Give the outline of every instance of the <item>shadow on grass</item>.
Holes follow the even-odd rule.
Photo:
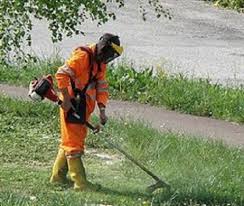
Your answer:
[[[214,194],[210,192],[207,191],[203,193],[193,193],[189,194],[181,193],[177,191],[171,191],[167,192],[163,191],[165,192],[160,192],[153,195],[153,205],[159,205],[163,203],[164,202],[170,202],[174,204],[185,205],[191,205],[192,203],[196,203],[202,205],[206,204],[207,205],[226,205],[239,206],[244,205],[244,199],[240,197],[234,197],[230,195],[222,195]]]
[[[102,186],[102,188],[97,192],[111,195],[120,196],[124,196],[132,198],[145,198],[147,199],[152,197],[152,195],[148,193],[145,192],[145,193],[139,191],[135,191],[125,190],[121,191],[117,190]]]
[[[121,191],[106,187],[102,186],[101,187],[98,191],[95,192],[108,195],[120,196],[134,198],[145,198],[147,199],[152,197],[152,194],[148,193],[145,192],[145,193],[139,191],[135,191],[123,190]],[[48,184],[49,186],[50,187],[57,192],[60,192],[68,190],[73,190],[73,184],[71,181],[64,184],[56,184],[50,183]]]
[[[152,194],[145,192],[133,190],[118,190],[102,186],[100,190],[96,192],[103,194],[108,195],[127,197],[134,199],[142,198],[146,200],[150,200],[150,201],[154,206],[161,205],[166,202],[171,204],[174,205],[192,205],[193,203],[202,205],[206,204],[207,205],[214,205],[212,206],[220,205],[224,205],[239,206],[244,205],[244,199],[240,197],[234,197],[230,195],[220,195],[214,194],[208,191],[196,193],[181,193],[180,191],[172,190],[165,190],[161,189],[157,190],[153,193]],[[67,185],[63,187],[58,188],[62,191],[73,188],[70,186],[72,185]],[[58,190],[56,187],[56,191]]]

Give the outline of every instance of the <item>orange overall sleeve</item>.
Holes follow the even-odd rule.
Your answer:
[[[71,56],[62,67],[59,68],[55,76],[57,81],[58,88],[60,89],[67,88],[69,85],[70,81],[70,77],[74,79],[75,79],[79,76],[81,76],[82,71],[84,71],[88,66],[89,62],[88,55],[83,51],[79,49],[75,49],[77,50],[74,50]]]
[[[99,103],[104,105],[105,106],[106,106],[108,99],[109,95],[108,88],[108,84],[106,80],[106,66],[107,65],[103,64],[101,66],[101,71],[98,72],[97,76],[96,93],[96,100],[98,104],[99,104]]]

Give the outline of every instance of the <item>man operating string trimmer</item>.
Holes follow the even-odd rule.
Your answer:
[[[50,183],[63,183],[67,182],[67,173],[69,172],[70,177],[74,184],[74,189],[82,191],[87,189],[92,190],[98,190],[101,186],[93,184],[87,180],[85,170],[80,156],[84,153],[85,139],[87,135],[87,126],[95,133],[99,132],[100,126],[95,127],[88,122],[91,114],[94,110],[97,102],[100,112],[100,122],[103,126],[107,120],[105,109],[108,98],[108,85],[105,79],[106,68],[106,64],[118,57],[122,54],[124,48],[120,46],[119,37],[108,33],[102,36],[97,44],[86,47],[79,47],[75,49],[71,56],[62,67],[57,70],[56,77],[58,87],[61,93],[59,98],[53,88],[53,81],[51,75],[45,76],[30,83],[29,94],[30,98],[36,101],[40,101],[46,98],[56,103],[61,106],[60,112],[61,126],[61,142],[59,151],[53,167]],[[120,152],[141,169],[154,179],[156,183],[147,187],[147,191],[151,193],[159,188],[165,188],[170,189],[170,185],[161,179],[117,145],[109,140],[110,133],[107,133],[103,141],[107,143],[113,148]]]
[[[107,120],[105,110],[108,98],[108,85],[105,79],[106,68],[106,64],[113,60],[121,55],[123,51],[123,47],[120,46],[120,41],[118,36],[112,34],[106,33],[99,39],[98,43],[87,47],[79,47],[73,51],[71,56],[62,67],[59,68],[55,76],[56,78],[58,87],[61,93],[61,100],[62,100],[60,112],[61,132],[61,143],[52,171],[50,182],[53,183],[65,183],[67,172],[69,172],[71,180],[74,182],[74,189],[82,191],[88,189],[95,190],[100,189],[98,185],[93,184],[87,180],[85,170],[81,158],[81,156],[84,152],[85,139],[87,135],[87,126],[86,124],[97,103],[100,111],[100,120],[101,124],[105,124]]]

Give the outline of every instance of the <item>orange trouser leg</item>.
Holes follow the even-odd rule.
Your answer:
[[[82,153],[84,152],[85,144],[85,139],[87,135],[87,128],[85,125],[79,124],[75,124],[66,122],[65,118],[65,114],[63,110],[61,108],[60,113],[61,133],[61,142],[60,147],[67,153]]]
[[[81,158],[81,154],[85,153],[84,152],[85,143],[85,139],[87,135],[87,129],[86,125],[78,124],[67,123],[65,120],[65,114],[63,110],[61,108],[60,112],[61,130],[61,141],[60,148],[64,150],[67,161],[68,167],[68,171],[71,179],[74,183],[74,189],[82,191],[87,189],[91,190],[95,190],[99,189],[100,186],[95,185],[86,180],[86,176],[85,169],[82,162]]]

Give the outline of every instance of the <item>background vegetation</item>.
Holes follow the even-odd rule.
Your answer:
[[[26,54],[26,47],[31,46],[32,40],[31,31],[33,27],[33,19],[45,20],[51,33],[51,38],[53,42],[61,41],[65,36],[70,37],[74,35],[84,34],[84,31],[80,27],[84,21],[88,20],[88,19],[98,25],[106,23],[107,21],[116,19],[116,11],[125,5],[124,0],[115,0],[117,1],[109,0],[104,1],[96,0],[82,0],[78,1],[72,0],[52,1],[40,0],[28,0],[24,1],[16,0],[0,0],[0,61],[7,64],[21,60],[27,61],[34,58],[30,54]],[[148,13],[153,13],[158,19],[162,16],[169,17],[169,12],[163,8],[159,0],[154,0],[142,1],[138,0],[134,5],[139,7],[142,17],[145,21]],[[115,10],[111,10],[112,6],[114,6]]]
[[[215,5],[229,8],[234,9],[238,11],[244,12],[244,0],[208,0],[206,1],[211,1],[215,3]]]
[[[154,105],[167,107],[168,109],[180,111],[185,113],[216,118],[243,123],[244,121],[244,91],[242,85],[238,88],[228,88],[218,84],[213,84],[207,79],[202,79],[188,78],[182,74],[172,75],[167,74],[161,70],[158,70],[157,74],[153,74],[152,69],[146,69],[138,71],[134,66],[123,63],[117,65],[110,65],[108,69],[107,76],[108,82],[109,80],[111,98],[115,99],[133,101]],[[22,67],[20,65],[16,66],[0,66],[0,82],[28,86],[30,81],[37,77],[50,73],[54,74],[62,62],[58,57],[44,61],[39,61],[36,63],[30,63]]]

